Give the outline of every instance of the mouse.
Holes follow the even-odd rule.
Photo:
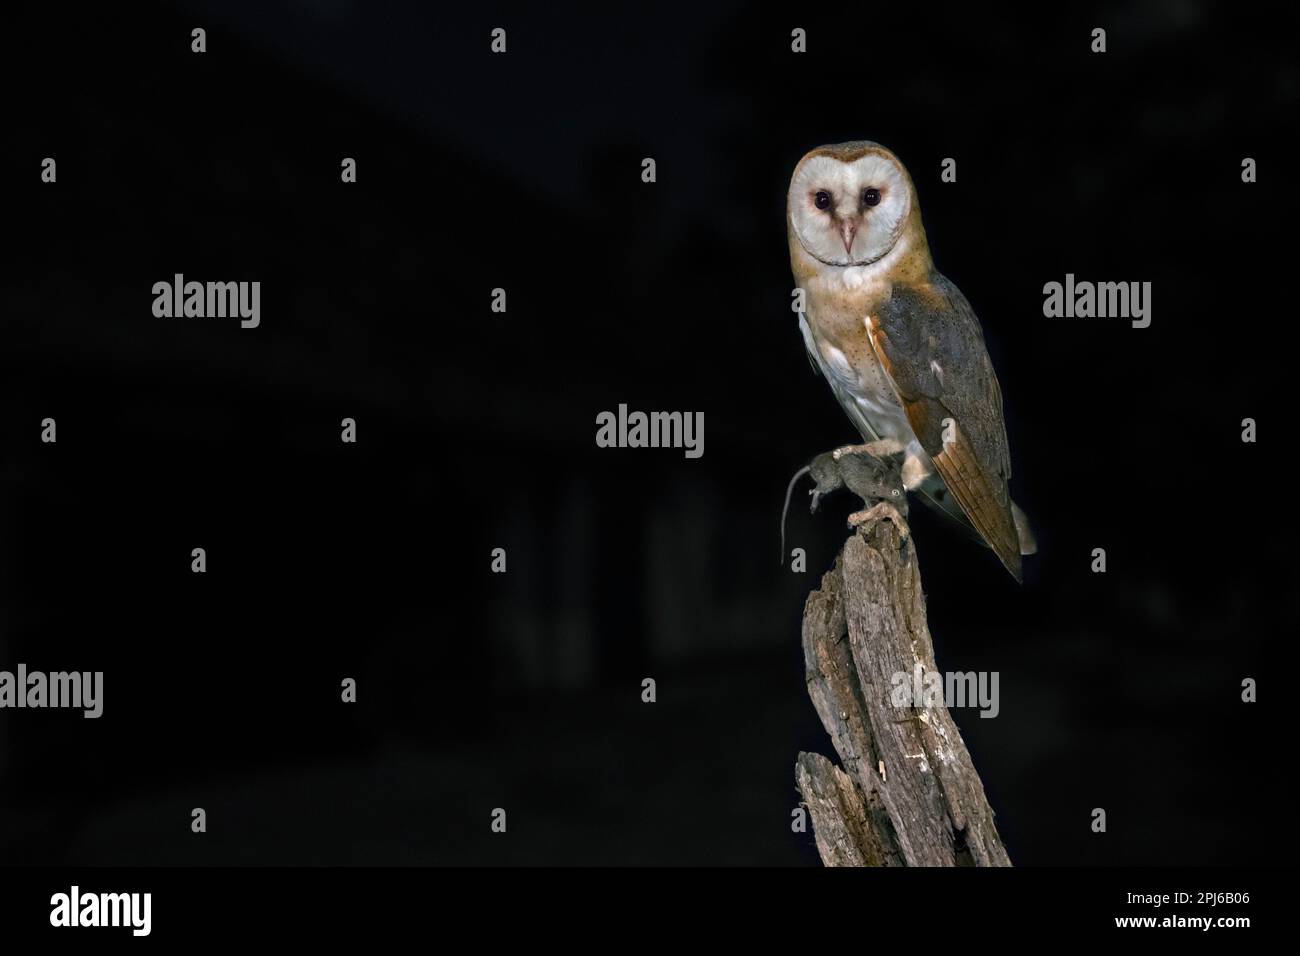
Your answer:
[[[863,453],[843,453],[827,452],[818,455],[793,475],[788,485],[781,517],[781,565],[785,560],[785,528],[790,498],[798,481],[806,475],[811,477],[815,486],[811,491],[810,513],[817,512],[822,497],[845,487],[864,501],[864,509],[851,514],[848,519],[849,527],[855,527],[870,518],[885,515],[892,518],[906,536],[908,530],[905,519],[908,509],[906,493],[901,476],[901,466],[896,456],[878,457]]]

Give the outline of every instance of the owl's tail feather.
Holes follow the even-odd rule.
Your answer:
[[[1019,550],[1021,555],[1031,555],[1037,553],[1037,543],[1032,531],[1027,515],[1013,500],[1011,504],[1012,515],[1019,542]]]

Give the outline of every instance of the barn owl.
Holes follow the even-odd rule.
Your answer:
[[[787,204],[788,241],[796,286],[804,292],[799,325],[808,354],[866,443],[836,451],[899,457],[903,487],[974,532],[992,549],[1010,573],[1021,581],[1021,556],[1036,550],[1026,517],[1009,496],[1011,471],[1000,390],[975,313],[961,292],[936,269],[931,259],[914,184],[898,157],[880,145],[864,141],[821,147],[803,156],[792,175]],[[906,529],[906,525],[887,501],[857,516],[858,520],[883,507]]]

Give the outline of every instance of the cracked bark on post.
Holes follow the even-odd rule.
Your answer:
[[[994,825],[994,815],[957,727],[943,704],[925,708],[897,707],[890,700],[894,674],[912,675],[918,661],[926,674],[936,670],[915,550],[890,519],[869,521],[847,540],[835,564],[806,602],[802,628],[808,692],[843,764],[843,771],[821,754],[799,753],[795,778],[812,820],[818,852],[826,866],[1007,866],[1011,864]]]

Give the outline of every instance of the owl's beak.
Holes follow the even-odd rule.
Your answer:
[[[840,225],[840,230],[846,252],[850,259],[852,255],[851,249],[858,227],[857,222],[843,221]]]

